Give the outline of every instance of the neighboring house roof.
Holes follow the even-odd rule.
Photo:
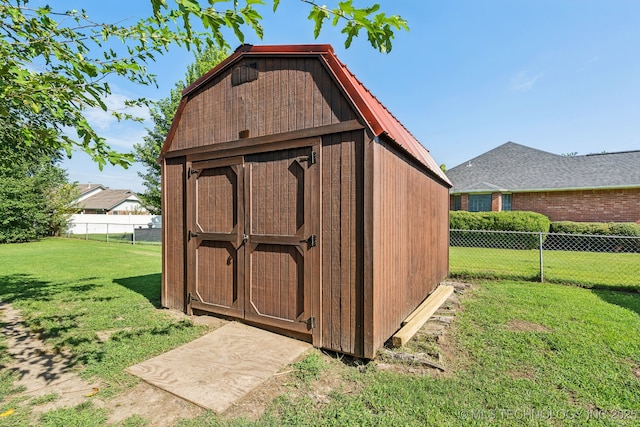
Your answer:
[[[78,189],[79,188],[80,192],[80,196],[100,188],[104,191],[107,187],[104,186],[100,184],[92,184],[88,183],[90,184],[77,184]]]
[[[234,53],[184,90],[182,94],[184,103],[186,98],[243,57],[254,55],[258,56],[271,55],[317,55],[335,77],[337,82],[344,90],[346,96],[350,98],[354,106],[367,123],[368,127],[376,137],[383,137],[409,156],[424,166],[444,182],[450,184],[449,180],[429,154],[428,150],[418,141],[346,67],[337,57],[331,45],[327,44],[315,45],[286,45],[264,46],[241,45]],[[169,148],[173,133],[170,131],[161,153],[165,153]],[[176,125],[179,120],[180,108],[173,121],[172,128]]]
[[[448,170],[447,174],[454,185],[450,193],[471,193],[505,191],[531,191],[624,188],[640,187],[640,150],[632,151],[574,156],[563,156],[535,149],[512,142],[508,142],[498,147]]]
[[[127,201],[140,202],[139,198],[130,190],[107,189],[100,192],[80,202],[83,209],[100,210],[108,211]]]

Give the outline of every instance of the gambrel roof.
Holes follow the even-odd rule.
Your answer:
[[[631,188],[640,188],[640,150],[610,153],[600,153],[584,155],[568,156],[559,155],[532,148],[512,142],[508,142],[500,146],[451,169],[446,172],[454,185],[450,193],[509,192],[560,190]]]
[[[264,46],[242,45],[230,56],[184,90],[182,104],[193,94],[216,77],[242,59],[248,57],[269,56],[267,55],[292,57],[299,56],[315,56],[319,58],[333,77],[335,81],[352,104],[373,134],[388,141],[419,163],[423,165],[443,182],[450,186],[450,181],[433,159],[428,151],[400,122],[348,69],[337,57],[331,45],[325,44],[315,45],[284,45]],[[162,150],[162,155],[168,151],[182,110],[179,108]]]

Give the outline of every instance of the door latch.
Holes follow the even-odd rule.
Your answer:
[[[198,234],[193,232],[192,230],[189,230],[188,235],[188,240],[192,240],[190,239],[198,237]]]
[[[201,171],[194,169],[193,170],[190,166],[187,173],[187,177],[189,178],[193,175],[197,174]]]
[[[308,162],[309,167],[310,166],[317,163],[317,155],[316,151],[312,151],[309,156],[300,157],[296,159],[299,162]]]
[[[307,243],[309,248],[314,247],[317,245],[317,238],[315,234],[313,234],[307,238],[300,241],[302,243],[306,242]]]
[[[317,163],[317,155],[316,151],[312,151],[308,159],[309,165],[312,165]]]
[[[316,320],[315,316],[312,316],[307,319],[298,321],[301,323],[305,323],[306,324],[308,329],[312,329],[316,328]]]

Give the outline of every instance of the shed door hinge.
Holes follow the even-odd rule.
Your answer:
[[[198,234],[193,232],[194,231],[190,230],[188,232],[188,240],[191,240],[193,238],[198,237]]]
[[[316,318],[315,316],[312,316],[307,319],[298,321],[301,323],[305,323],[306,324],[308,329],[312,329],[316,328],[317,325]]]
[[[189,304],[193,301],[198,301],[198,298],[195,296],[190,292],[189,291],[187,298],[187,303]]]
[[[187,175],[188,175],[188,179],[189,178],[193,175],[197,174],[201,171],[194,169],[193,169],[190,167],[189,167]]]

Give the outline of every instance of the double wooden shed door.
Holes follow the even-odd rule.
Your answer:
[[[317,326],[319,293],[319,182],[319,146],[313,145],[274,151],[188,163],[187,200],[187,282],[189,310],[195,309],[229,316],[306,336],[308,340],[316,343],[319,339]]]

